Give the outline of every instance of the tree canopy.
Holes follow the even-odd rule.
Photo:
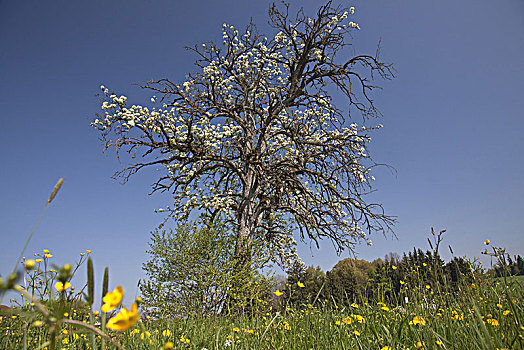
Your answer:
[[[91,124],[102,132],[104,147],[116,146],[117,152],[126,151],[135,160],[119,173],[125,180],[144,167],[161,166],[165,169],[152,186],[152,191],[171,191],[175,202],[165,209],[175,218],[186,219],[193,210],[213,220],[221,220],[233,226],[237,235],[235,257],[242,264],[250,264],[253,240],[264,241],[270,246],[276,260],[285,268],[297,260],[293,231],[298,230],[301,239],[310,239],[318,244],[320,239],[330,239],[338,250],[351,249],[371,232],[389,229],[394,220],[385,213],[381,205],[367,202],[365,197],[372,189],[371,169],[376,165],[369,155],[370,132],[380,127],[357,126],[353,114],[362,115],[364,119],[378,115],[371,94],[376,87],[373,82],[376,76],[387,79],[393,77],[391,65],[381,62],[378,53],[349,55],[351,32],[359,30],[359,25],[349,20],[355,8],[334,7],[329,1],[311,19],[301,10],[294,16],[290,16],[289,5],[272,6],[269,11],[269,20],[276,33],[271,38],[261,35],[252,22],[242,33],[227,23],[222,28],[222,43],[207,42],[190,48],[197,55],[196,70],[179,83],[166,78],[149,82],[143,87],[152,91],[151,106],[129,105],[125,96],[119,96],[102,85],[102,114]],[[344,106],[334,104],[336,94],[343,98]]]

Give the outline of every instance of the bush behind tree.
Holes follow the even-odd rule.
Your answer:
[[[256,247],[252,268],[241,271],[235,270],[235,234],[224,223],[211,223],[207,221],[191,222],[178,222],[174,229],[162,230],[162,226],[152,232],[148,253],[151,258],[142,266],[147,278],[139,283],[144,302],[144,308],[150,316],[167,318],[223,313],[229,313],[233,310],[244,312],[255,308],[265,300],[270,289],[270,278],[260,273],[266,261],[263,247]]]

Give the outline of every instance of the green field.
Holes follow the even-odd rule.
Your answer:
[[[478,274],[472,284],[462,286],[454,293],[444,285],[432,289],[422,285],[405,285],[396,305],[369,300],[365,303],[355,303],[346,307],[326,308],[321,300],[317,304],[291,308],[283,303],[275,307],[271,306],[251,317],[194,317],[188,316],[170,320],[155,320],[144,317],[134,326],[123,332],[105,331],[115,343],[106,342],[105,348],[148,349],[385,349],[524,349],[524,290],[515,281],[523,282],[524,276],[509,278],[511,288],[507,288],[502,279],[493,280]],[[92,342],[101,349],[101,338],[97,335],[93,341],[87,328],[73,324],[68,319],[89,324],[88,312],[72,305],[50,306],[51,314],[59,309],[63,316],[61,321],[54,323],[30,306],[20,309],[4,310],[0,323],[0,349],[22,349],[25,341],[28,349],[50,349],[50,340],[53,325],[57,326],[55,334],[57,349],[92,349]]]

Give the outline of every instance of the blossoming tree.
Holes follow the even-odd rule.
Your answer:
[[[301,11],[292,18],[287,5],[269,8],[269,18],[276,35],[269,39],[260,34],[251,23],[242,34],[230,25],[223,24],[223,42],[198,45],[191,49],[198,56],[196,72],[189,75],[181,84],[165,79],[150,82],[143,87],[152,90],[151,106],[128,105],[126,97],[117,95],[102,85],[103,113],[91,124],[102,133],[105,148],[115,145],[117,152],[128,151],[134,160],[119,174],[125,180],[144,167],[156,166],[166,170],[152,186],[152,191],[172,191],[175,203],[165,209],[174,217],[184,219],[194,210],[212,219],[225,221],[235,228],[236,239],[235,258],[241,268],[251,263],[251,249],[255,241],[263,241],[284,269],[296,256],[294,231],[303,239],[312,239],[317,245],[320,239],[330,239],[338,251],[351,249],[373,231],[388,229],[394,220],[383,212],[382,205],[367,203],[365,196],[372,190],[373,177],[369,171],[375,164],[368,155],[369,132],[380,127],[358,127],[351,115],[362,115],[365,119],[378,115],[370,94],[377,87],[372,83],[376,75],[386,79],[392,77],[392,67],[380,61],[378,55],[348,55],[350,33],[361,28],[349,19],[355,10],[335,7],[328,1],[311,19]],[[334,104],[335,99],[344,103],[344,109]]]

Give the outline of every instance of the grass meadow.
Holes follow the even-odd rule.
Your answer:
[[[0,319],[0,348],[5,349],[171,349],[429,349],[524,349],[523,275],[497,279],[481,274],[475,275],[473,283],[461,286],[456,293],[445,285],[431,286],[404,284],[398,298],[387,303],[377,300],[356,300],[346,307],[337,307],[325,300],[317,300],[314,305],[286,306],[284,294],[281,303],[270,305],[263,311],[247,316],[231,316],[197,317],[190,315],[172,319],[153,319],[145,316],[125,330],[117,331],[103,326],[100,311],[92,312],[88,303],[72,296],[78,295],[72,287],[59,292],[56,287],[61,271],[49,271],[54,277],[31,289],[27,284],[35,282],[35,278],[45,278],[37,268],[24,273],[25,290],[31,290],[31,295],[24,294],[17,308],[2,309]],[[47,264],[49,253],[43,253],[39,265]],[[107,314],[108,320],[118,309]]]

